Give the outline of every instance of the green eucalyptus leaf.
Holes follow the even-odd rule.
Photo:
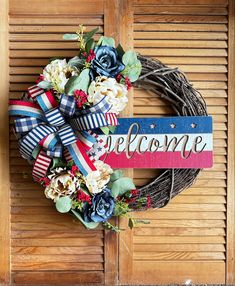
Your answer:
[[[51,88],[52,86],[50,82],[46,81],[42,80],[44,81],[40,81],[37,85],[39,87],[43,89],[46,89],[47,90]]]
[[[91,40],[88,40],[85,47],[85,50],[88,54],[91,49],[92,51],[95,45],[95,43],[93,39],[89,39]]]
[[[70,197],[66,196],[67,197],[61,197],[57,200],[55,206],[56,204],[56,207],[57,211],[61,213],[65,213],[69,212],[72,206],[72,199]]]
[[[136,81],[139,77],[141,72],[141,67],[142,69],[141,63],[138,59],[134,64],[130,65],[126,65],[125,69],[120,73],[124,76],[127,76],[130,80],[132,82]]]
[[[115,197],[120,196],[126,193],[126,192],[136,188],[131,178],[125,177],[123,177],[118,179],[112,183],[111,193],[114,198],[117,198]]]
[[[64,40],[78,40],[78,35],[76,34],[64,34],[63,37]]]
[[[101,43],[103,46],[108,46],[115,47],[115,40],[113,38],[109,37],[106,37],[104,35]]]
[[[116,126],[108,126],[109,129],[111,133],[114,133],[116,129]]]
[[[116,170],[111,174],[110,179],[110,181],[113,182],[122,177],[123,177],[123,172],[120,170]]]
[[[82,68],[84,67],[85,61],[85,60],[78,57],[79,56],[74,56],[76,57],[71,58],[68,62],[69,65],[72,66],[76,67],[81,69]]]
[[[75,216],[77,219],[81,221],[84,226],[88,229],[94,229],[100,224],[95,222],[90,222],[88,223],[84,221],[79,213],[72,209],[71,211]]]
[[[100,46],[103,40],[104,36],[101,36],[98,41],[96,45],[99,46]]]
[[[124,65],[131,65],[135,64],[135,63],[138,59],[137,60],[137,55],[134,51],[130,50],[126,52],[125,52],[122,58],[122,61]]]
[[[88,85],[89,87],[90,78],[89,73],[89,69],[85,69],[78,75],[80,76],[72,76],[68,81],[65,86],[65,93],[68,95],[73,95],[75,90],[82,90],[87,93]]]
[[[99,27],[98,27],[94,29],[89,32],[85,33],[85,35],[83,37],[86,43],[92,38],[99,29]]]
[[[108,135],[110,130],[109,131],[109,127],[105,126],[101,127],[100,126],[101,131],[106,135]]]

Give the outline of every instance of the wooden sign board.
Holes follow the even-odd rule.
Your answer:
[[[213,164],[213,147],[212,124],[212,117],[206,116],[188,116],[186,117],[147,118],[119,118],[119,124],[114,133],[110,135],[105,139],[108,147],[108,151],[101,159],[113,168],[210,168]]]

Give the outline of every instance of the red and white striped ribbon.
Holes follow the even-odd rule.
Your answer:
[[[52,159],[46,155],[46,153],[42,150],[41,150],[35,161],[32,174],[35,181],[39,181],[41,179],[39,178],[44,178],[46,175]]]

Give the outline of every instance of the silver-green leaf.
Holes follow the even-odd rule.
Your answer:
[[[125,177],[123,177],[116,180],[112,183],[111,193],[114,198],[117,198],[115,197],[120,196],[133,189],[137,189],[136,188],[131,178]]]
[[[57,211],[61,213],[65,213],[69,212],[72,206],[72,199],[69,197],[60,197],[56,202],[56,207]]]
[[[64,40],[78,40],[78,35],[76,34],[64,34],[63,37]]]
[[[71,211],[77,219],[81,221],[84,226],[88,229],[95,229],[99,224],[100,223],[92,222],[85,222],[79,213],[72,209]]]
[[[68,81],[65,86],[65,93],[68,95],[73,95],[75,90],[82,90],[87,93],[87,90],[90,82],[89,69],[85,69],[78,75],[80,76],[72,76]]]
[[[50,89],[52,86],[50,82],[46,81],[41,81],[36,85],[39,87],[46,90]]]

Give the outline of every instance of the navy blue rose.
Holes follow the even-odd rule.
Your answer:
[[[94,51],[96,55],[92,62],[91,67],[91,76],[93,80],[98,75],[110,77],[114,77],[115,78],[125,67],[119,58],[119,57],[115,48],[108,46],[98,46],[100,47],[96,47]]]
[[[92,205],[87,204],[85,207],[84,212],[84,220],[87,222],[104,222],[111,218],[112,216],[115,205],[114,198],[112,197],[109,189],[105,188],[102,192],[95,195],[92,200]]]

